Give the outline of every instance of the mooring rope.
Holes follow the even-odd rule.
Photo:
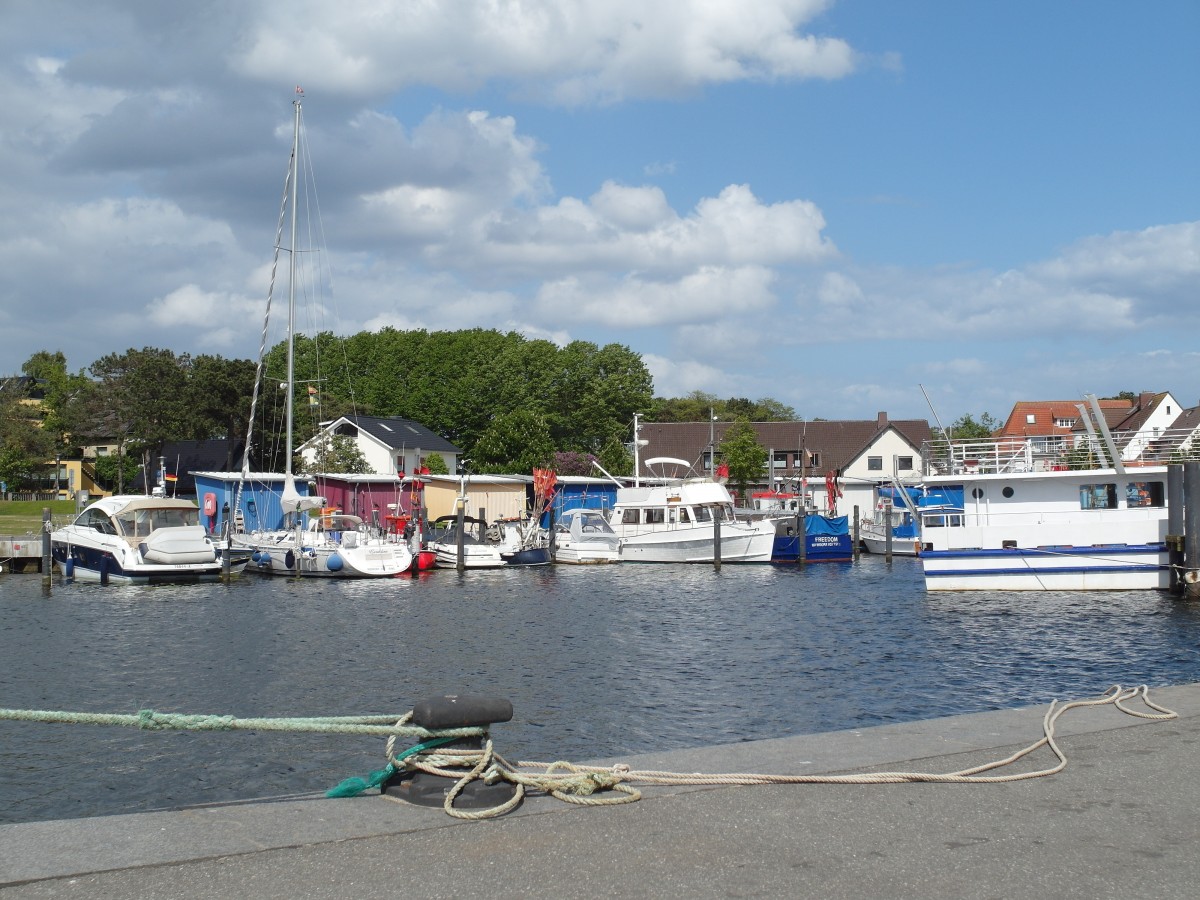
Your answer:
[[[624,763],[602,768],[563,761],[510,763],[495,752],[487,727],[473,727],[431,730],[410,724],[413,715],[279,718],[237,718],[230,716],[169,714],[144,709],[135,715],[0,709],[0,719],[32,722],[127,726],[151,730],[225,731],[244,730],[369,735],[387,735],[387,766],[365,778],[349,778],[326,793],[332,797],[354,796],[386,782],[393,774],[422,772],[456,780],[443,801],[444,812],[459,819],[487,819],[508,813],[521,803],[528,790],[538,790],[569,804],[596,806],[635,802],[643,795],[633,784],[666,786],[737,785],[933,783],[952,784],[997,784],[1055,775],[1066,767],[1067,759],[1055,739],[1056,721],[1070,709],[1110,705],[1133,717],[1158,721],[1178,718],[1177,713],[1150,700],[1147,685],[1123,690],[1118,684],[1096,698],[1064,702],[1052,701],[1042,720],[1043,737],[1003,759],[948,773],[893,771],[832,775],[791,775],[740,773],[708,774],[633,769]],[[477,811],[455,808],[455,800],[475,780],[491,785],[503,781],[514,785],[513,797],[494,807]],[[1049,747],[1058,763],[1038,770],[1004,774],[986,774],[1019,761],[1042,747]],[[418,738],[418,742],[397,754],[395,744],[400,737]],[[468,738],[480,738],[480,746],[463,748],[444,746]],[[1130,709],[1125,703],[1139,698],[1152,712]]]
[[[1014,782],[1056,774],[1064,769],[1068,761],[1055,739],[1056,721],[1071,708],[1111,705],[1128,715],[1149,720],[1177,719],[1177,713],[1150,701],[1147,685],[1129,689],[1113,686],[1097,698],[1063,703],[1053,700],[1043,718],[1043,737],[1004,759],[949,773],[931,773],[898,771],[834,775],[784,775],[745,773],[706,774],[632,769],[623,763],[607,767],[584,766],[564,761],[509,763],[494,752],[489,738],[481,749],[415,753],[402,759],[392,755],[394,739],[388,741],[389,770],[423,771],[430,774],[459,779],[442,806],[449,815],[465,819],[482,819],[500,815],[517,806],[527,789],[540,790],[563,801],[579,805],[607,805],[634,802],[642,795],[632,784],[669,786],[702,785],[867,784],[912,783],[980,784]],[[499,807],[470,812],[454,808],[454,799],[475,779],[491,784],[503,780],[517,786],[514,797]],[[1013,764],[1044,746],[1048,746],[1059,761],[1049,768],[1001,775],[983,774]],[[1139,697],[1153,712],[1132,710],[1124,704]],[[611,790],[623,796],[595,796]]]
[[[134,714],[115,714],[55,711],[0,709],[0,719],[31,722],[135,727],[146,730],[219,731],[262,731],[382,736],[404,736],[420,738],[443,737],[450,739],[478,737],[486,734],[486,729],[478,727],[432,730],[400,723],[395,715],[326,717],[236,718],[232,716],[162,713],[147,709]]]

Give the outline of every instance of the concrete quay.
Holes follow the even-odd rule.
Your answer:
[[[1003,784],[933,784],[650,787],[638,803],[587,809],[537,795],[506,817],[480,822],[459,821],[436,809],[405,805],[374,794],[339,801],[317,797],[208,806],[172,811],[0,826],[0,888],[4,900],[47,897],[130,898],[554,897],[1097,898],[1193,898],[1200,878],[1200,684],[1151,689],[1150,699],[1179,713],[1176,720],[1157,722],[1128,717],[1111,706],[1068,710],[1055,732],[1069,764],[1057,775]],[[1039,739],[1046,704],[1024,708],[870,728],[624,758],[634,769],[805,774],[895,770],[945,773],[1003,758]],[[1015,770],[1047,769],[1055,759],[1045,747],[1016,765]],[[498,752],[514,759],[500,725],[492,729]]]

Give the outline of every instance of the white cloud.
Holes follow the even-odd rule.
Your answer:
[[[826,0],[671,0],[649,4],[636,0],[525,0],[519,3],[480,3],[469,0],[416,4],[399,0],[378,0],[369,4],[346,4],[323,0],[268,0],[248,8],[243,40],[231,50],[233,69],[260,82],[277,83],[314,77],[327,89],[363,96],[421,83],[452,91],[473,90],[495,79],[507,82],[527,94],[570,106],[641,96],[673,96],[701,86],[736,81],[844,77],[856,69],[856,54],[843,39],[806,34],[801,30],[827,6]]]
[[[776,301],[770,287],[774,277],[770,270],[759,267],[727,268],[705,266],[675,281],[657,282],[629,276],[618,281],[596,280],[586,282],[574,277],[543,285],[538,294],[537,303],[544,316],[553,315],[568,322],[593,323],[622,328],[645,328],[701,321],[725,315],[733,308],[741,312],[766,309]]]

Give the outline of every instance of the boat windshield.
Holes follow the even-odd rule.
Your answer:
[[[199,510],[184,508],[143,508],[123,511],[114,516],[125,537],[143,537],[160,528],[197,525],[199,521]]]

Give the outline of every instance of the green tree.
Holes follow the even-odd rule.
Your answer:
[[[444,458],[440,454],[434,453],[430,453],[425,458],[425,467],[429,470],[429,474],[442,475],[449,475],[449,470]]]
[[[173,351],[148,347],[141,350],[131,349],[122,354],[109,354],[94,362],[89,370],[101,387],[105,401],[112,409],[117,421],[125,426],[125,433],[155,452],[167,441],[189,434],[191,411],[187,386],[191,361],[188,355],[176,356]]]
[[[315,453],[310,464],[302,458],[296,459],[295,470],[307,474],[371,474],[373,471],[353,438],[348,435],[339,434],[335,435],[324,434],[317,438],[314,447]]]
[[[519,410],[495,417],[470,452],[472,471],[483,473],[529,473],[535,468],[547,467],[552,461],[554,448],[546,422],[539,413],[527,410]]]
[[[624,442],[614,436],[607,441],[601,449],[597,459],[607,472],[614,476],[633,476],[633,458],[632,454]]]
[[[726,432],[719,446],[719,459],[729,468],[729,478],[736,486],[741,497],[745,499],[748,485],[762,480],[765,465],[767,461],[768,451],[759,444],[756,432],[746,419],[738,419]]]
[[[71,451],[75,446],[69,432],[68,406],[72,397],[83,388],[88,379],[82,372],[74,374],[68,373],[65,355],[60,351],[41,350],[33,354],[22,366],[23,373],[36,381],[42,393],[42,427],[53,439],[55,452],[67,455],[74,455]]]
[[[199,355],[193,359],[187,373],[188,406],[191,412],[188,422],[189,436],[194,439],[227,438],[234,442],[244,437],[247,429],[250,404],[254,388],[256,366],[252,361],[241,359],[226,359],[218,355]]]
[[[41,427],[39,407],[28,402],[27,396],[14,390],[15,382],[0,382],[0,481],[7,483],[9,491],[37,487],[51,466],[47,464],[55,455],[54,437]]]
[[[949,429],[951,438],[959,440],[985,439],[991,437],[1003,424],[984,411],[978,422],[968,413],[953,422]]]

